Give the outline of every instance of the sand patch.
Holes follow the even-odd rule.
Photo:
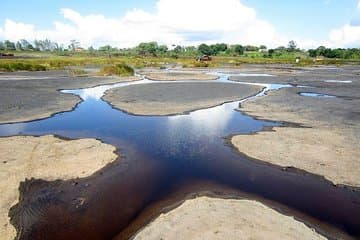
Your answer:
[[[103,98],[115,107],[130,113],[141,115],[169,115],[180,114],[194,110],[216,106],[226,102],[239,100],[255,94],[261,90],[261,88],[257,86],[245,85],[230,83],[207,83],[161,83],[141,84],[112,89],[108,90]]]

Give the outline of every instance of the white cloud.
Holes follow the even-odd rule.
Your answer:
[[[162,24],[171,28],[177,31],[232,31],[237,30],[241,27],[256,20],[256,14],[254,9],[242,5],[240,1],[236,0],[195,0],[159,0],[157,4],[157,10],[158,8],[157,16]]]
[[[333,29],[330,33],[329,37],[332,43],[333,43],[337,46],[351,46],[360,47],[359,43],[360,41],[360,26],[355,26],[348,24],[347,24],[342,27],[337,29]]]
[[[10,39],[12,40],[24,38],[31,38],[34,36],[35,32],[34,26],[29,24],[19,23],[13,21],[9,19],[6,19],[4,25],[4,26],[1,32],[4,39]]]
[[[220,42],[256,44],[278,45],[280,38],[278,38],[274,27],[269,23],[258,19],[255,10],[242,4],[239,0],[159,0],[156,5],[157,11],[153,14],[137,9],[130,10],[120,18],[108,18],[102,15],[88,15],[84,16],[74,10],[65,8],[60,11],[66,22],[55,22],[52,30],[38,30],[32,25],[6,20],[4,27],[0,34],[0,38],[13,40],[24,39],[46,38],[66,44],[72,39],[77,38],[84,46],[110,44],[122,47],[132,46],[144,41],[156,41],[167,44],[197,44],[201,42]]]
[[[272,24],[257,17],[255,9],[244,5],[238,0],[158,0],[155,13],[150,13],[140,9],[129,10],[120,18],[111,18],[98,14],[83,15],[71,9],[65,8],[60,10],[65,21],[54,22],[52,30],[39,30],[33,25],[6,19],[4,26],[0,27],[0,39],[18,40],[23,38],[28,39],[42,39],[46,38],[67,45],[71,39],[78,39],[84,47],[97,46],[108,44],[120,47],[132,47],[141,42],[154,41],[165,44],[197,45],[202,42],[208,43],[223,42],[230,43],[253,44],[257,45],[264,44],[270,47],[285,45],[292,39],[296,40],[301,48],[316,47],[319,42],[308,39],[299,39],[279,34]],[[350,25],[332,31],[329,38],[334,43],[343,45],[343,43],[350,44],[360,39],[359,30]],[[327,40],[322,43],[332,43]]]

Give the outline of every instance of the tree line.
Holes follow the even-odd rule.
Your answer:
[[[14,42],[8,40],[0,41],[0,51],[45,51],[56,52],[65,55],[75,51],[85,51],[91,54],[103,54],[127,56],[137,55],[144,56],[168,56],[176,58],[179,57],[190,57],[202,55],[223,56],[241,56],[249,52],[257,52],[263,54],[260,56],[271,58],[293,53],[302,53],[314,58],[317,57],[336,58],[347,59],[360,59],[360,48],[347,48],[349,49],[339,48],[333,49],[320,46],[316,49],[302,50],[299,49],[295,41],[290,41],[287,46],[281,46],[273,49],[269,49],[264,45],[257,46],[236,44],[230,45],[225,43],[207,44],[203,43],[198,46],[188,46],[172,45],[170,49],[167,45],[162,45],[155,42],[151,42],[141,43],[135,47],[131,48],[118,48],[108,45],[102,46],[98,48],[90,47],[86,50],[80,47],[81,43],[75,40],[71,40],[67,46],[55,42],[48,39],[42,40],[35,40],[31,42],[25,39],[24,39]]]
[[[330,58],[349,59],[359,59],[360,57],[360,49],[358,48],[347,48],[349,49],[339,48],[334,49],[323,47],[325,46],[321,46],[315,49],[309,49],[308,52],[310,57],[323,57]]]

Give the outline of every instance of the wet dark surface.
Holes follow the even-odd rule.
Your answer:
[[[228,103],[217,107],[193,112],[188,115],[161,117],[145,117],[129,115],[114,109],[100,99],[106,87],[75,91],[85,100],[72,112],[58,114],[48,119],[24,123],[0,125],[0,136],[21,135],[37,135],[54,134],[69,138],[96,138],[119,147],[121,158],[88,178],[63,181],[48,182],[41,180],[29,180],[21,185],[21,198],[19,204],[12,208],[10,215],[21,239],[110,239],[120,232],[150,203],[170,193],[171,189],[179,183],[187,179],[200,179],[209,180],[273,200],[296,209],[358,237],[360,236],[360,191],[343,187],[337,187],[322,178],[294,169],[284,169],[246,158],[228,146],[226,137],[232,134],[241,134],[257,132],[266,127],[279,126],[279,123],[260,121],[235,110],[240,102]]]

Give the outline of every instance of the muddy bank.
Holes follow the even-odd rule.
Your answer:
[[[270,132],[262,132],[258,134],[236,136],[232,138],[232,142],[237,149],[249,156],[278,165],[286,167],[290,166],[305,170],[325,177],[334,183],[360,187],[360,178],[357,171],[360,167],[360,153],[357,148],[360,140],[360,100],[355,98],[325,98],[300,96],[298,93],[304,89],[292,88],[271,92],[268,96],[243,104],[241,110],[248,114],[264,119],[293,122],[300,124],[308,128],[277,128]],[[356,86],[352,91],[340,87],[331,89],[333,93],[346,92],[358,95]],[[306,89],[312,91],[329,92],[326,88]]]
[[[73,77],[69,75],[67,71],[50,71],[48,72],[26,72],[4,73],[0,74],[0,123],[8,123],[34,120],[48,117],[56,113],[72,110],[81,100],[79,97],[72,95],[59,92],[58,89],[63,89],[86,88],[104,84],[108,84],[126,81],[138,80],[137,77],[124,78],[110,77]]]
[[[148,79],[158,81],[192,81],[197,80],[195,81],[208,80],[216,80],[218,77],[214,75],[207,74],[199,72],[195,72],[175,71],[164,71],[162,72],[142,72]]]
[[[34,178],[50,180],[63,179],[69,179],[79,177],[85,177],[90,175],[116,159],[117,155],[114,153],[115,147],[101,143],[100,141],[93,139],[69,140],[63,140],[53,136],[31,137],[26,137],[19,136],[15,137],[0,138],[0,152],[2,153],[0,157],[0,190],[2,194],[0,205],[0,235],[5,239],[13,239],[16,235],[14,227],[9,222],[8,213],[10,208],[18,201],[19,195],[18,187],[20,183],[26,179]]]
[[[283,215],[259,202],[247,200],[223,199],[204,197],[200,197],[194,199],[185,201],[182,205],[171,211],[161,215],[154,221],[137,234],[133,239],[232,239],[243,238],[251,239],[326,239],[304,224],[291,217]]]
[[[207,108],[231,101],[239,100],[257,93],[261,88],[256,86],[252,86],[227,83],[153,83],[151,84],[143,84],[112,89],[106,92],[104,99],[115,107],[130,113],[138,115],[169,115],[185,113],[198,109]]]

